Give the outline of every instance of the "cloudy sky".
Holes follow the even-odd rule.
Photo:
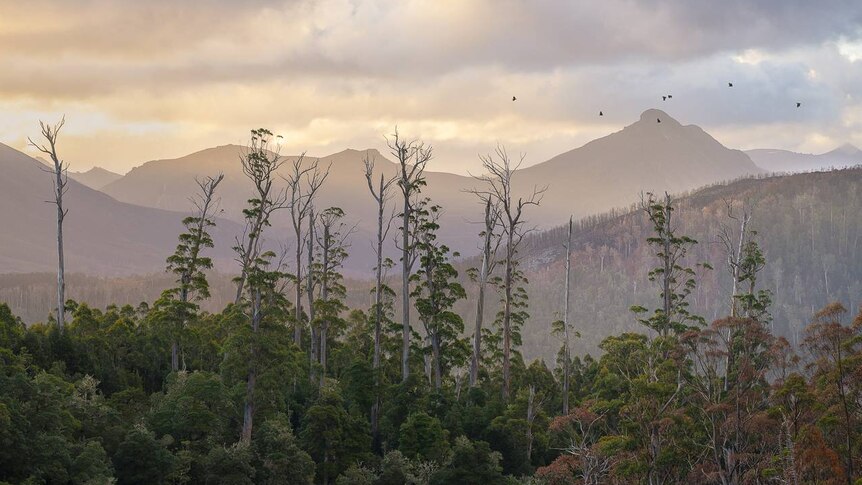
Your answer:
[[[151,159],[176,157],[211,146],[244,142],[251,127],[266,127],[286,138],[283,152],[325,155],[346,148],[385,148],[384,136],[397,124],[401,132],[431,142],[437,154],[433,169],[463,173],[478,168],[477,155],[501,143],[527,154],[528,163],[535,163],[631,124],[645,108],[660,107],[683,123],[696,123],[733,148],[773,147],[820,153],[848,141],[862,146],[862,2],[855,0],[600,0],[487,0],[155,1],[83,0],[74,2],[33,0],[0,4],[0,141],[24,150],[27,136],[38,135],[38,121],[68,117],[59,149],[75,171],[97,165],[120,172]],[[673,99],[663,102],[660,95],[673,93]]]

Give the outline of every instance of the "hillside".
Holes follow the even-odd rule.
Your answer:
[[[183,214],[133,205],[117,201],[109,196],[79,183],[70,177],[65,199],[68,210],[64,228],[66,267],[69,272],[79,271],[92,274],[115,275],[150,272],[163,268],[165,258],[175,246]],[[51,177],[43,171],[40,162],[5,145],[0,144],[0,220],[0,273],[24,273],[56,270],[56,213],[53,205],[44,201],[53,199]],[[238,229],[237,225],[224,221],[213,236],[220,242],[227,243]],[[221,264],[230,259],[226,243],[215,254]]]
[[[706,274],[693,298],[694,309],[711,320],[726,314],[730,281],[724,268],[721,247],[714,243],[721,224],[725,222],[725,200],[748,201],[755,207],[753,223],[769,263],[761,277],[762,285],[774,291],[774,330],[795,343],[814,311],[830,300],[841,300],[854,315],[858,310],[862,291],[862,267],[860,241],[862,234],[862,214],[857,210],[862,202],[862,168],[837,171],[743,179],[702,189],[678,199],[677,215],[681,231],[699,241],[690,261],[709,261],[716,269]],[[629,330],[640,330],[628,308],[635,304],[653,306],[658,292],[646,277],[653,261],[643,244],[649,228],[640,212],[619,211],[585,219],[576,227],[573,263],[572,317],[583,337],[576,342],[578,352],[594,352],[603,337]],[[563,227],[532,235],[526,242],[524,267],[530,282],[531,319],[524,333],[524,354],[551,358],[558,343],[549,333],[550,323],[559,317],[564,263],[562,251]],[[165,275],[118,279],[70,278],[70,296],[85,300],[98,307],[108,303],[131,304],[154,298],[170,281]],[[16,312],[30,321],[41,320],[50,308],[53,288],[51,274],[40,276],[7,276],[0,278],[0,301],[8,301]],[[205,306],[213,311],[223,308],[231,296],[229,276],[223,275],[214,277],[214,300]],[[348,284],[348,301],[353,308],[369,307],[369,282],[354,280]],[[469,326],[475,316],[472,297],[457,307]],[[476,262],[468,258],[457,265],[462,271]],[[465,279],[464,284],[471,297],[476,287]],[[492,320],[496,307],[489,305],[487,319]]]
[[[810,154],[774,149],[761,149],[747,150],[746,152],[756,165],[770,172],[797,172],[849,167],[862,164],[862,150],[849,143],[840,146],[828,152],[820,154]]]

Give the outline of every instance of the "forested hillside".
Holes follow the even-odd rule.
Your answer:
[[[214,314],[201,313],[193,299],[183,300],[180,295],[207,295],[206,278],[180,279],[154,303],[101,310],[69,300],[67,326],[50,321],[28,327],[0,302],[0,480],[11,483],[165,484],[170,483],[260,483],[366,485],[481,483],[523,485],[675,483],[852,483],[860,475],[862,370],[862,313],[853,320],[841,303],[824,304],[801,333],[799,349],[770,332],[774,318],[769,292],[758,281],[770,271],[758,238],[745,230],[738,264],[737,293],[712,288],[698,276],[699,245],[671,220],[692,209],[676,209],[670,199],[648,197],[643,210],[649,225],[633,215],[620,216],[649,239],[628,241],[640,249],[653,280],[667,283],[668,294],[653,288],[638,309],[639,331],[614,334],[603,340],[598,360],[563,347],[554,363],[522,360],[516,323],[511,361],[501,357],[503,330],[498,323],[487,327],[476,381],[465,374],[470,354],[462,317],[446,309],[465,296],[442,249],[432,250],[421,265],[434,278],[418,281],[412,298],[425,334],[415,333],[409,356],[409,375],[402,375],[400,326],[395,323],[391,292],[370,308],[347,310],[338,272],[324,264],[316,277],[334,293],[314,301],[315,316],[294,320],[291,304],[279,296],[277,270],[250,274],[250,297]],[[704,319],[688,303],[714,291],[736,302],[716,320]],[[688,199],[716,203],[728,191],[718,188]],[[600,223],[580,230],[579,244],[586,245]],[[538,305],[519,296],[516,311],[531,312]],[[580,325],[565,320],[554,325],[557,336]],[[534,246],[533,261],[539,260],[544,240]],[[597,254],[599,276],[610,275]],[[295,328],[312,330],[295,341]],[[842,255],[852,247],[836,242]],[[741,181],[743,187],[762,181]]]
[[[678,198],[677,215],[680,228],[699,241],[691,258],[711,263],[715,270],[703,272],[701,283],[693,297],[692,308],[709,319],[719,318],[729,307],[730,276],[725,267],[725,253],[718,239],[723,227],[735,225],[727,216],[727,202],[732,202],[738,213],[744,204],[752,213],[751,227],[755,230],[769,265],[759,281],[773,292],[773,330],[796,345],[813,312],[825,301],[841,301],[855,314],[862,296],[862,265],[860,247],[862,168],[835,171],[744,179],[702,189]],[[573,343],[579,353],[596,353],[600,341],[609,335],[639,328],[629,308],[649,300],[656,290],[646,277],[651,261],[645,241],[650,229],[642,212],[635,208],[585,219],[577,224],[573,237],[571,317],[582,337]],[[560,342],[550,334],[551,323],[559,318],[562,308],[564,267],[563,258],[564,227],[527,236],[523,256],[531,303],[530,318],[524,330],[524,351],[528,357],[552,358]],[[109,304],[132,304],[155,300],[172,279],[166,273],[116,279],[71,275],[68,287],[71,297],[102,309]],[[52,275],[0,275],[0,301],[5,301],[27,322],[42,321],[50,311],[54,284]],[[234,288],[230,275],[211,273],[212,297],[201,305],[210,312],[220,311],[231,299]],[[351,279],[346,282],[348,307],[365,308],[371,300],[369,280]],[[479,263],[474,257],[456,263],[461,272],[460,281],[469,295],[475,296],[476,287],[466,276],[466,269]],[[476,311],[468,302],[458,302],[458,311],[470,320]],[[492,321],[499,308],[495,301],[486,307],[486,318]]]

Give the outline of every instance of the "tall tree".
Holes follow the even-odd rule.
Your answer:
[[[482,343],[486,290],[497,264],[497,251],[502,240],[497,230],[499,226],[500,218],[499,207],[488,193],[477,192],[476,194],[484,205],[483,230],[479,233],[482,240],[482,256],[479,269],[469,268],[468,275],[478,284],[478,293],[476,303],[476,317],[474,330],[472,354],[470,368],[469,384],[471,388],[477,385],[482,352]]]
[[[828,407],[824,420],[841,424],[835,427],[837,435],[843,438],[837,447],[843,456],[845,474],[848,485],[854,483],[857,473],[855,463],[860,455],[855,431],[859,428],[862,397],[862,386],[859,385],[858,376],[862,374],[862,319],[858,319],[852,326],[844,326],[841,320],[847,311],[839,302],[833,302],[816,313],[814,320],[805,330],[806,335],[803,345],[814,360],[811,365],[821,386],[821,403]]]
[[[294,340],[298,347],[302,345],[302,287],[304,283],[302,275],[302,258],[304,247],[304,236],[303,229],[306,223],[310,226],[313,222],[308,222],[316,195],[329,173],[329,168],[321,170],[317,159],[306,164],[304,154],[293,161],[288,175],[282,178],[287,182],[288,205],[296,243],[295,252],[295,317]]]
[[[406,382],[410,373],[409,363],[411,326],[410,321],[410,278],[413,267],[416,261],[415,238],[411,233],[412,212],[422,187],[425,185],[424,170],[427,163],[432,157],[432,148],[417,140],[406,140],[400,136],[396,127],[395,133],[387,141],[391,154],[396,158],[399,172],[397,182],[402,194],[401,228],[401,239],[400,244],[402,268],[402,287],[401,291],[402,305],[402,380]]]
[[[261,251],[262,231],[269,226],[272,213],[287,206],[287,196],[285,192],[274,190],[273,184],[275,172],[286,162],[280,155],[280,144],[271,144],[273,133],[265,128],[251,130],[251,139],[240,159],[243,172],[254,185],[254,196],[248,200],[249,207],[243,210],[245,226],[242,236],[237,237],[234,249],[237,253],[237,261],[240,265],[240,274],[236,280],[237,286],[235,302],[237,305],[241,300],[250,266],[258,257]]]
[[[50,158],[52,166],[44,170],[52,175],[53,191],[54,200],[49,202],[56,206],[56,230],[58,263],[57,282],[57,325],[62,329],[65,324],[65,264],[64,257],[63,224],[68,211],[64,206],[63,197],[67,191],[68,175],[67,176],[68,166],[57,154],[57,142],[60,131],[66,122],[63,116],[60,121],[52,126],[40,121],[41,134],[46,143],[38,144],[28,137],[29,144]]]
[[[179,235],[179,242],[173,255],[167,259],[167,269],[177,275],[177,287],[168,290],[167,295],[178,303],[176,315],[180,328],[184,327],[189,312],[194,311],[194,308],[189,308],[190,298],[196,300],[209,298],[209,285],[204,271],[212,268],[213,264],[211,258],[201,255],[204,248],[213,248],[213,241],[208,230],[216,224],[213,220],[217,202],[214,198],[216,188],[224,178],[223,173],[213,177],[195,180],[200,190],[192,200],[195,210],[194,215],[184,218],[183,223],[187,231]],[[176,332],[173,334],[171,346],[171,363],[172,371],[178,371],[178,344]]]
[[[274,211],[284,208],[287,203],[287,194],[283,191],[273,192],[273,177],[277,169],[284,163],[284,159],[280,157],[278,147],[270,151],[272,133],[266,129],[257,129],[251,131],[251,140],[241,160],[243,171],[253,184],[256,192],[254,197],[249,200],[249,207],[243,210],[246,221],[245,231],[234,248],[238,255],[237,259],[241,266],[241,273],[237,280],[238,286],[236,304],[240,303],[244,290],[248,290],[252,336],[243,417],[243,422],[241,438],[243,442],[250,443],[252,433],[255,404],[255,390],[257,373],[256,364],[258,351],[254,343],[254,337],[258,333],[263,316],[264,304],[264,294],[280,276],[267,268],[274,254],[262,250],[263,230],[270,225],[270,217]]]
[[[384,315],[383,300],[384,257],[383,250],[383,244],[388,235],[394,215],[387,216],[387,203],[392,197],[391,187],[396,182],[397,177],[388,178],[381,172],[375,186],[375,177],[374,172],[375,160],[366,156],[364,160],[365,176],[369,190],[376,204],[377,220],[376,239],[374,243],[374,248],[376,260],[375,269],[375,283],[374,294],[375,300],[373,312],[374,326],[374,348],[372,361],[375,383],[375,396],[371,412],[371,431],[373,440],[375,444],[379,442],[379,419],[381,402],[380,395],[380,369],[382,328]]]
[[[318,218],[319,227],[316,238],[318,255],[316,264],[312,271],[320,287],[320,294],[315,303],[315,313],[319,330],[319,362],[321,370],[320,381],[320,387],[324,386],[327,367],[329,329],[340,320],[340,314],[347,309],[344,301],[346,290],[340,270],[348,254],[348,245],[346,241],[352,232],[343,221],[345,214],[343,210],[337,207],[332,207],[322,211]]]
[[[434,386],[436,390],[441,390],[444,372],[453,364],[459,363],[462,354],[466,355],[466,341],[460,337],[464,329],[463,319],[453,310],[454,303],[467,297],[464,288],[456,281],[458,274],[449,258],[449,248],[437,242],[438,219],[441,210],[439,206],[429,205],[425,200],[414,209],[414,216],[418,219],[417,248],[419,254],[420,270],[410,278],[416,283],[412,295],[429,343]]]
[[[516,197],[512,184],[513,175],[526,158],[522,155],[518,161],[513,163],[504,147],[498,146],[494,155],[480,156],[484,170],[488,173],[478,178],[485,183],[485,189],[476,191],[485,194],[499,206],[501,221],[501,229],[504,240],[504,272],[502,280],[503,294],[503,309],[501,313],[502,341],[502,365],[503,383],[502,394],[506,400],[510,395],[511,373],[511,354],[514,334],[518,331],[517,327],[523,323],[519,317],[524,317],[524,307],[519,308],[517,299],[526,295],[519,295],[518,279],[523,276],[517,268],[518,264],[517,253],[524,236],[528,231],[525,226],[524,209],[532,204],[538,206],[547,187],[542,188],[534,187],[527,197]],[[527,304],[522,300],[523,305]]]

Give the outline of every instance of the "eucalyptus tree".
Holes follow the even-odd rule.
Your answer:
[[[419,220],[417,235],[417,248],[419,256],[420,270],[410,278],[415,282],[412,294],[418,314],[426,333],[430,349],[434,388],[441,390],[444,371],[461,361],[461,357],[467,355],[467,344],[465,339],[461,338],[464,328],[463,320],[453,309],[454,304],[467,296],[464,288],[457,282],[458,272],[451,263],[449,248],[437,241],[438,220],[441,210],[439,206],[428,204],[427,199],[415,207],[414,216]]]
[[[271,147],[272,132],[262,128],[251,131],[251,140],[241,159],[244,174],[250,179],[255,188],[255,196],[248,201],[249,205],[243,212],[246,222],[244,231],[234,248],[237,253],[237,260],[241,266],[241,274],[236,280],[238,285],[236,303],[240,304],[244,291],[247,291],[252,339],[250,346],[250,352],[241,438],[243,442],[249,443],[251,439],[255,404],[255,390],[257,374],[256,362],[258,357],[258,350],[254,342],[263,318],[264,298],[267,292],[272,293],[277,280],[281,278],[280,267],[271,272],[269,265],[274,253],[263,249],[263,231],[270,226],[270,218],[274,211],[287,207],[288,201],[285,190],[273,191],[273,177],[285,160],[279,156],[279,146]]]
[[[273,185],[275,173],[286,161],[280,155],[280,145],[272,143],[273,133],[265,128],[251,130],[251,140],[240,157],[243,173],[254,184],[254,193],[252,198],[248,200],[249,207],[243,210],[245,225],[242,235],[236,238],[234,249],[237,254],[237,261],[240,265],[240,274],[236,279],[237,287],[235,301],[238,305],[242,297],[250,265],[260,256],[262,244],[262,234],[265,228],[270,226],[270,218],[273,213],[288,206],[286,191],[275,189]]]
[[[171,301],[176,310],[173,316],[182,329],[189,315],[197,306],[189,301],[210,298],[209,285],[204,271],[213,268],[212,258],[202,255],[203,250],[214,246],[212,238],[208,231],[215,226],[214,214],[218,204],[215,198],[216,188],[224,178],[223,173],[213,177],[209,176],[202,179],[195,179],[200,191],[191,199],[195,210],[194,215],[184,218],[182,222],[187,230],[178,237],[179,241],[174,254],[167,259],[167,270],[177,275],[177,287],[170,289],[164,294],[162,299]],[[179,367],[177,332],[173,332],[171,347],[171,371],[177,371]]]
[[[57,275],[57,325],[62,329],[65,324],[65,270],[63,228],[64,221],[68,211],[64,206],[63,198],[67,190],[68,178],[68,164],[57,155],[57,142],[59,134],[65,123],[65,116],[53,126],[40,121],[41,134],[46,142],[39,144],[28,138],[29,144],[50,158],[51,166],[42,169],[52,175],[53,191],[53,200],[48,201],[56,206],[56,231],[58,264]]]
[[[415,248],[415,237],[411,231],[412,213],[415,205],[418,201],[421,189],[426,183],[424,176],[424,171],[427,163],[432,158],[433,148],[417,140],[406,140],[400,136],[396,127],[395,133],[387,141],[391,154],[395,157],[398,168],[397,184],[400,189],[402,197],[401,224],[400,251],[401,249],[402,285],[401,291],[402,305],[402,380],[406,381],[409,376],[410,337],[412,329],[410,323],[410,277],[417,258]]]
[[[340,322],[340,316],[347,308],[344,302],[346,295],[346,288],[343,282],[343,276],[340,272],[344,262],[348,255],[348,247],[347,239],[352,233],[354,228],[349,228],[343,221],[345,214],[343,210],[337,207],[330,207],[320,213],[317,222],[319,226],[316,239],[317,249],[317,261],[312,271],[320,287],[319,297],[315,302],[315,312],[319,334],[319,362],[321,370],[320,383],[321,388],[325,381],[327,366],[329,330],[335,324]]]

